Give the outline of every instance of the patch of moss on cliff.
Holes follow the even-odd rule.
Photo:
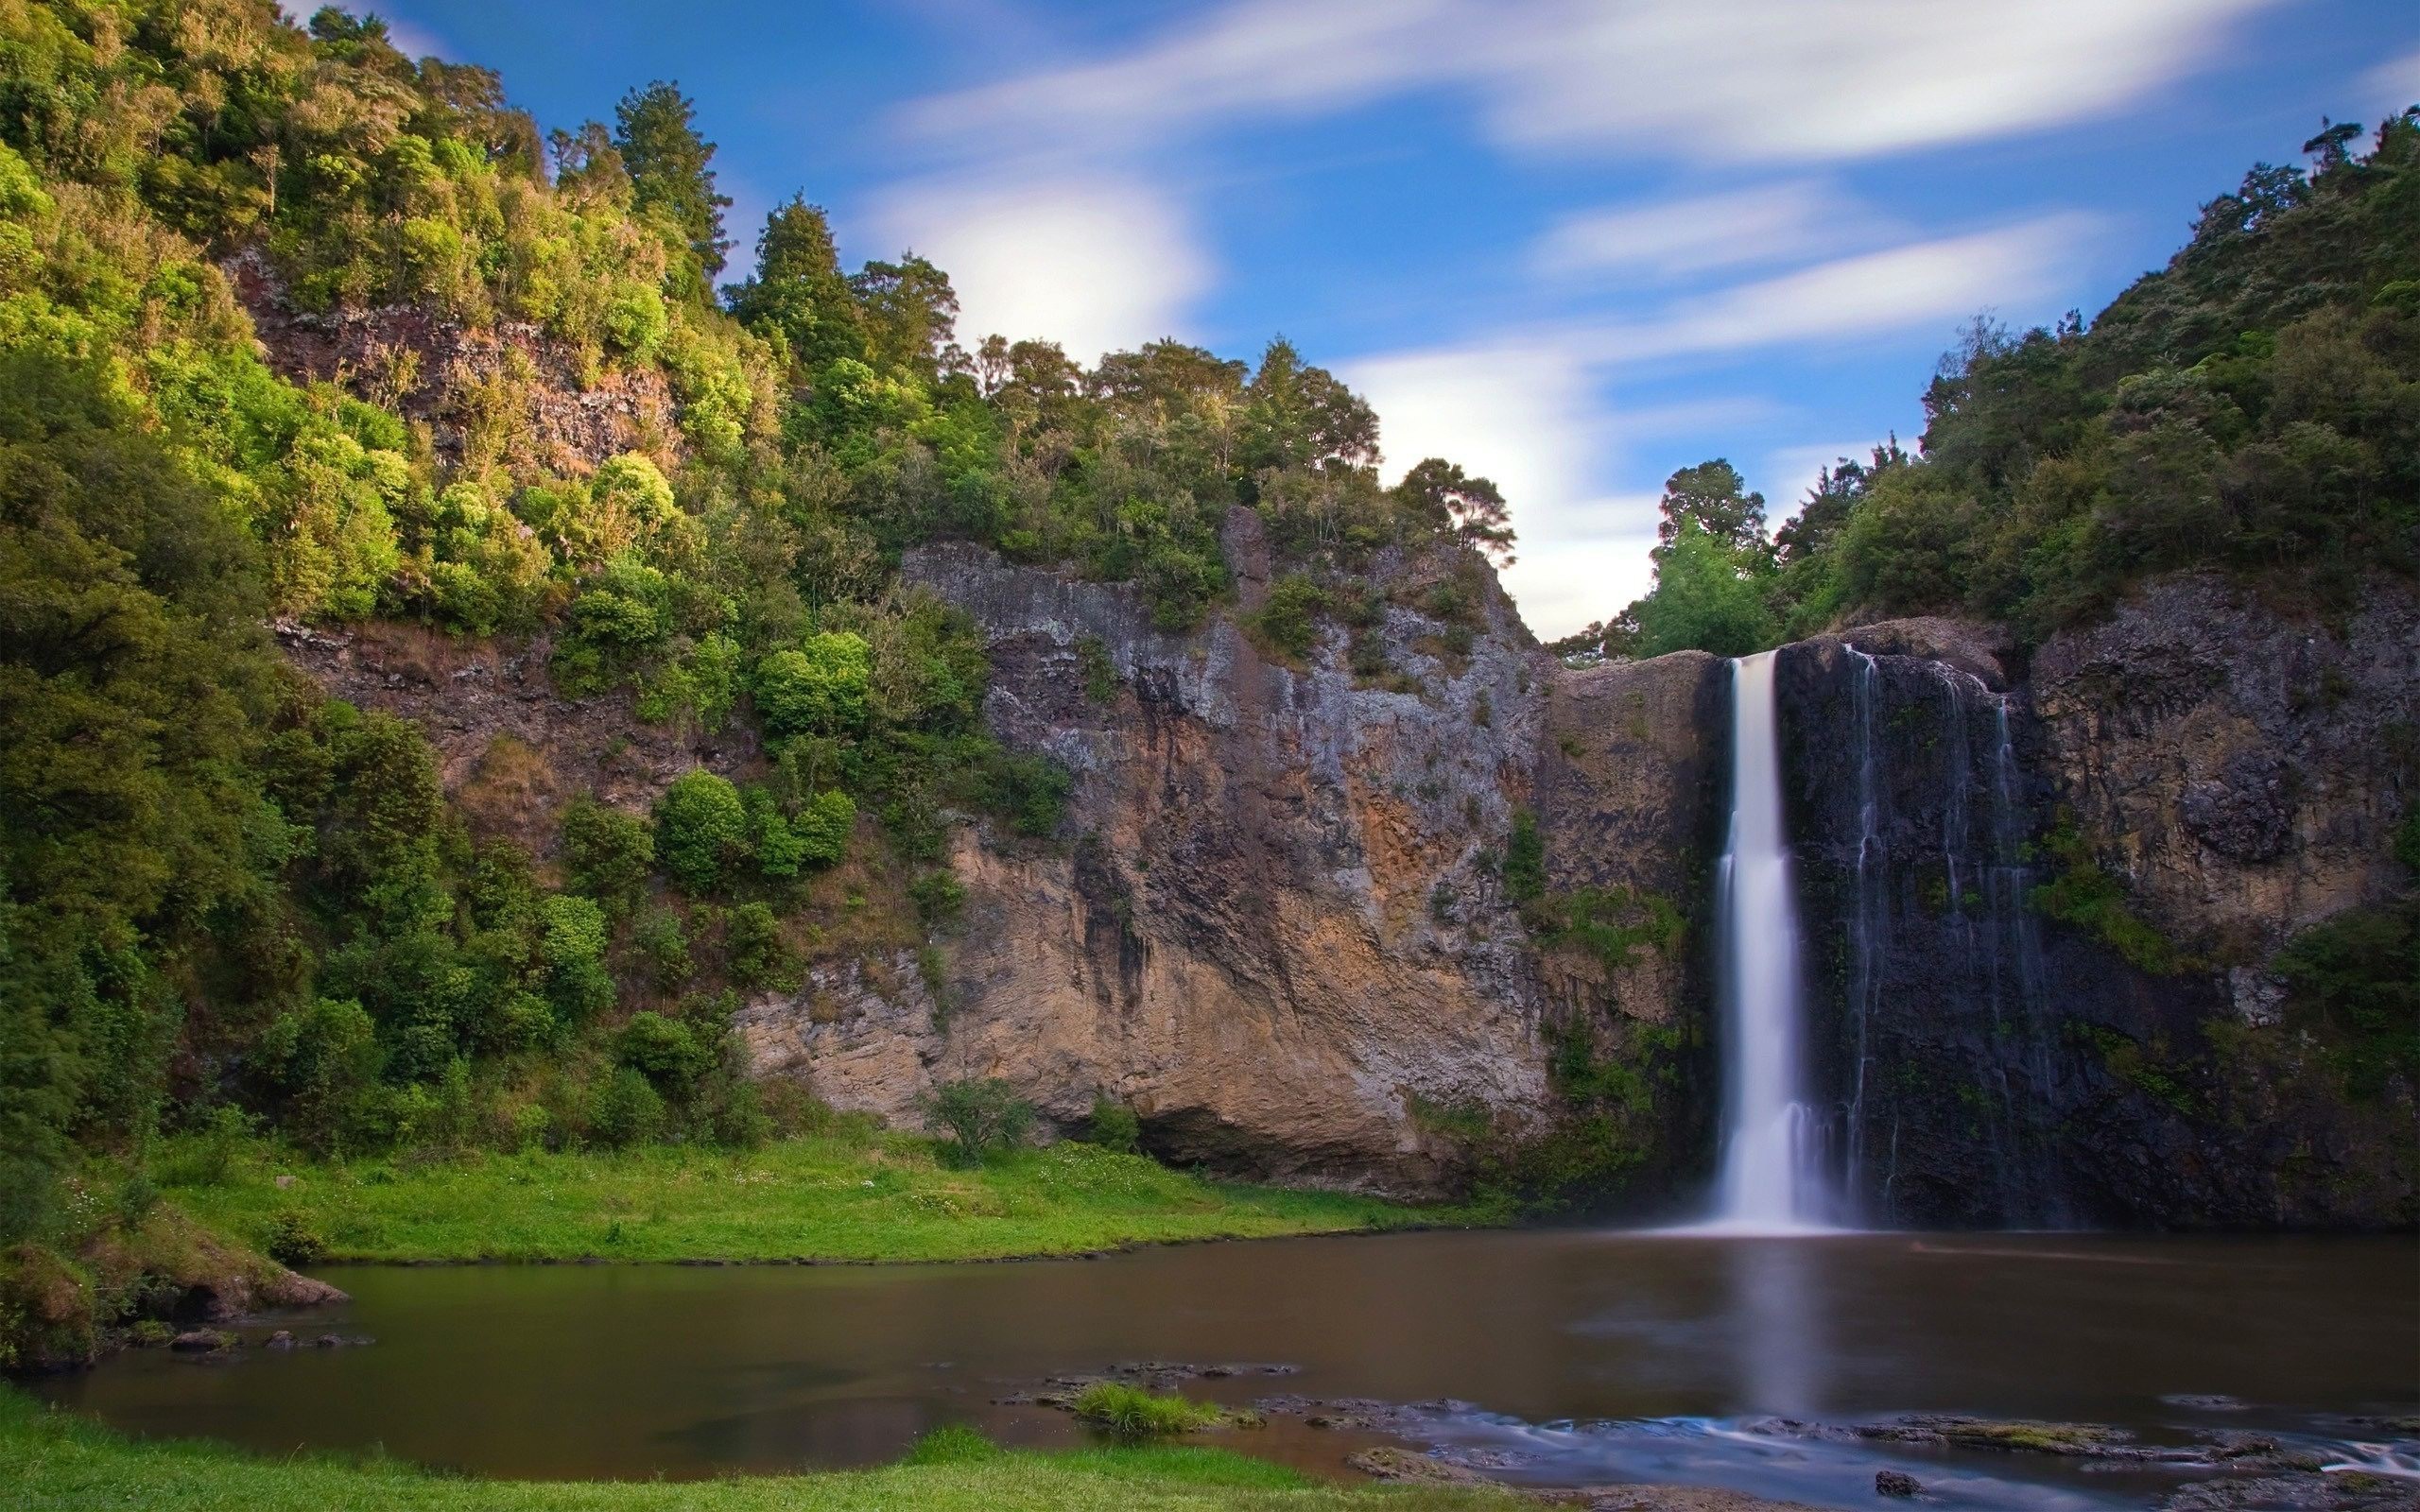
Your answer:
[[[2062,810],[2056,826],[2043,840],[2042,849],[2061,868],[2050,881],[2031,888],[2027,902],[2034,911],[2089,932],[2137,969],[2155,975],[2173,975],[2192,969],[2195,963],[2178,947],[2128,907],[2124,885],[2100,866],[2089,841],[2070,815]]]
[[[2155,1038],[2148,1046],[2117,1030],[2104,1025],[2078,1021],[2068,1024],[2070,1036],[2097,1052],[2108,1072],[2183,1117],[2199,1121],[2209,1116],[2205,1100],[2184,1081],[2184,1070],[2168,1055],[2164,1043]]]
[[[1525,920],[1540,945],[1575,947],[1593,955],[1609,974],[1632,964],[1642,948],[1668,952],[1679,944],[1685,927],[1678,909],[1662,895],[1616,885],[1604,887],[1589,886],[1535,897],[1523,909]]]
[[[2290,984],[2289,1022],[2315,1038],[2349,1096],[2375,1100],[2395,1080],[2420,1086],[2420,896],[2408,895],[2385,905],[2344,912],[2296,936],[2275,959],[2274,970]]]

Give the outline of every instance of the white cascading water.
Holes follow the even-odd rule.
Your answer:
[[[1783,814],[1773,651],[1733,662],[1733,803],[1727,845],[1720,864],[1718,922],[1720,937],[1725,1089],[1721,1156],[1712,1227],[1740,1232],[1802,1232],[1827,1228],[1834,1211],[1814,1143],[1814,1119],[1805,1092],[1798,914]]]

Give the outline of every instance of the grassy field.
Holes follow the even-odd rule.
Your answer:
[[[1020,1508],[1080,1512],[1499,1512],[1528,1504],[1502,1491],[1319,1486],[1284,1468],[1222,1450],[1184,1447],[1104,1448],[1051,1453],[1003,1451],[960,1429],[934,1435],[899,1465],[871,1470],[684,1483],[506,1482],[436,1476],[390,1463],[353,1463],[324,1456],[268,1460],[203,1442],[130,1440],[0,1385],[0,1504],[26,1512],[137,1506],[157,1512],[1016,1512]]]
[[[979,1170],[943,1164],[933,1142],[907,1135],[868,1133],[791,1139],[746,1154],[662,1147],[619,1154],[469,1154],[439,1162],[314,1163],[253,1145],[212,1183],[177,1182],[172,1150],[165,1193],[201,1222],[264,1247],[291,1252],[295,1237],[316,1243],[326,1261],[458,1261],[675,1260],[884,1262],[960,1261],[1084,1252],[1138,1244],[1489,1223],[1498,1215],[1474,1208],[1412,1208],[1377,1199],[1214,1182],[1134,1157],[1073,1143],[1001,1155]]]

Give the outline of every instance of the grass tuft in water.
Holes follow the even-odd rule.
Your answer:
[[[1073,1409],[1078,1418],[1123,1437],[1139,1438],[1176,1435],[1223,1425],[1228,1419],[1226,1414],[1214,1404],[1194,1401],[1180,1395],[1160,1396],[1126,1383],[1103,1382],[1086,1388],[1074,1400]]]

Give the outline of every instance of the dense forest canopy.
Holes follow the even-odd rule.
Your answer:
[[[1559,647],[1574,655],[1651,655],[1692,646],[1737,655],[1828,627],[1898,614],[1948,611],[2005,622],[2029,640],[2095,616],[2141,577],[2187,568],[2223,571],[2293,603],[2342,603],[2365,572],[2412,573],[2420,553],[2420,107],[2385,120],[2362,152],[2360,127],[2334,123],[2303,146],[2312,168],[2256,164],[2237,190],[2204,204],[2188,242],[2164,269],[2138,280],[2088,326],[2072,314],[2054,327],[2014,332],[1979,318],[1944,361],[1923,398],[1927,422],[1915,455],[1891,443],[1826,470],[1790,520],[1768,536],[1762,500],[1720,459],[1676,472],[1666,486],[1652,593]]]

